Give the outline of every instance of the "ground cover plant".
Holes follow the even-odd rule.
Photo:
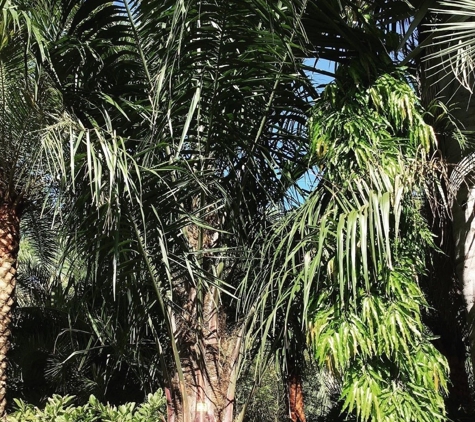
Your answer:
[[[166,403],[163,393],[160,389],[154,394],[149,394],[146,401],[139,405],[131,402],[118,406],[113,406],[99,402],[95,397],[91,395],[87,403],[81,406],[74,406],[74,396],[63,396],[54,395],[48,401],[43,410],[27,404],[20,400],[16,400],[15,404],[17,409],[8,416],[7,421],[10,422],[154,422],[165,421]]]

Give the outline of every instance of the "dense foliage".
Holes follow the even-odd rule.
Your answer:
[[[416,91],[425,81],[415,79],[424,53],[416,30],[424,27],[428,9],[426,1],[234,0],[223,4],[210,0],[66,0],[48,1],[13,0],[2,2],[0,33],[0,161],[0,268],[0,296],[6,305],[0,307],[1,358],[5,360],[15,282],[19,285],[11,339],[10,392],[40,407],[20,402],[10,420],[125,420],[144,422],[164,416],[165,403],[170,420],[187,422],[206,418],[221,422],[289,416],[293,422],[306,421],[302,391],[312,386],[320,391],[319,405],[307,405],[316,419],[356,418],[362,421],[442,421],[450,417],[444,405],[454,360],[430,332],[427,313],[448,314],[441,304],[435,311],[422,285],[437,250],[432,221],[448,224],[451,203],[462,204],[470,225],[470,200],[454,200],[465,176],[456,188],[449,181],[444,146],[451,143],[461,156],[463,150],[450,130],[436,132],[449,114],[446,105],[430,116],[424,109],[432,100],[422,88],[424,102]],[[464,62],[456,76],[469,89],[471,65],[468,42],[458,49],[442,37],[441,52],[450,56],[435,69]],[[317,91],[302,57],[328,58],[338,63],[333,82]],[[466,378],[464,342],[475,330],[454,342]],[[129,390],[137,401],[158,390],[146,404],[114,406],[126,401]],[[0,362],[0,405],[5,406],[5,364]],[[455,245],[467,234],[454,225]],[[435,28],[446,15],[433,13]],[[301,183],[312,172],[313,187]],[[273,406],[260,406],[275,395]],[[461,11],[470,2],[455,2]],[[20,246],[19,225],[24,233]],[[167,392],[167,404],[159,389]]]
[[[342,397],[345,409],[356,410],[361,420],[408,421],[427,421],[444,420],[443,394],[447,387],[447,362],[431,343],[431,336],[422,321],[422,309],[428,306],[418,282],[418,277],[424,273],[426,265],[424,258],[432,245],[431,234],[423,213],[422,202],[428,193],[430,176],[436,165],[427,158],[436,141],[432,128],[425,124],[417,99],[412,89],[400,75],[383,74],[365,84],[359,69],[349,68],[349,80],[342,79],[328,87],[316,107],[312,119],[312,137],[324,167],[322,185],[323,194],[335,195],[336,204],[312,217],[324,220],[325,233],[314,233],[318,248],[326,248],[320,285],[321,292],[310,305],[312,340],[318,362],[329,367],[343,379]]]
[[[160,390],[153,394],[149,394],[146,402],[138,406],[133,401],[117,407],[103,404],[97,400],[94,396],[90,396],[89,401],[84,406],[74,406],[74,396],[66,396],[63,397],[56,395],[49,399],[44,409],[39,409],[18,400],[16,402],[17,409],[6,418],[10,422],[96,422],[104,421],[113,422],[152,422],[165,421],[165,410],[166,400]]]
[[[380,72],[376,67],[372,76],[358,61],[349,66],[340,68],[337,81],[329,85],[315,105],[310,123],[312,141],[321,180],[312,196],[296,210],[277,222],[269,241],[263,241],[268,247],[262,270],[275,290],[284,292],[273,301],[272,309],[284,308],[288,320],[292,319],[296,300],[303,300],[308,321],[309,335],[317,362],[342,382],[343,409],[356,412],[361,420],[390,421],[394,420],[421,421],[445,420],[443,395],[447,387],[447,363],[431,342],[432,336],[422,320],[423,310],[428,306],[418,282],[426,267],[425,257],[433,245],[430,230],[424,216],[423,201],[432,198],[436,189],[438,162],[428,159],[437,142],[432,128],[425,123],[417,98],[401,72]]]

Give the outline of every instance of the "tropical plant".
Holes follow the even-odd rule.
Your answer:
[[[127,348],[127,315],[122,315],[116,306],[123,301],[121,291],[117,292],[116,301],[104,291],[99,298],[83,269],[85,265],[78,257],[70,254],[65,258],[61,245],[62,235],[61,226],[45,216],[40,220],[30,221],[31,207],[22,222],[22,237],[18,262],[18,280],[16,290],[17,305],[12,314],[12,347],[9,354],[9,387],[7,393],[10,410],[12,405],[12,398],[19,398],[41,407],[52,394],[75,395],[75,404],[84,404],[92,393],[101,401],[117,405],[132,400],[140,402],[150,393],[157,390],[160,380],[157,370],[158,365],[153,339],[144,337],[141,343],[134,348]],[[107,324],[111,320],[116,320],[118,324]]]
[[[475,363],[475,348],[474,289],[473,278],[475,250],[473,244],[473,220],[472,216],[473,206],[473,135],[475,128],[471,116],[473,109],[472,91],[474,80],[474,56],[472,35],[475,29],[473,19],[475,5],[473,1],[456,1],[451,2],[443,1],[438,2],[431,11],[431,19],[427,20],[426,26],[427,38],[425,54],[422,66],[426,74],[423,92],[429,98],[437,96],[447,105],[453,104],[453,114],[464,130],[468,140],[462,147],[453,136],[442,138],[441,150],[450,167],[450,181],[447,189],[449,193],[452,220],[451,224],[445,223],[446,231],[454,233],[452,238],[448,240],[452,246],[453,265],[458,289],[463,293],[466,308],[467,336],[469,342],[472,368]]]
[[[285,382],[286,378],[282,376],[280,362],[276,360],[274,365],[269,365],[266,371],[262,373],[262,377],[256,383],[255,374],[255,368],[251,366],[239,377],[237,388],[236,407],[238,414],[246,406],[243,422],[269,422],[286,420],[289,416],[288,402]],[[320,371],[315,364],[312,356],[306,355],[304,367],[300,368],[300,373],[303,379],[305,406],[305,417],[308,422],[327,421],[327,422],[340,420],[329,415],[332,411],[338,418],[341,408],[335,405],[339,397],[340,386],[337,381],[326,369]],[[343,421],[344,416],[340,416]]]
[[[20,400],[16,400],[17,410],[7,417],[7,421],[12,422],[56,422],[60,420],[71,422],[91,422],[98,421],[121,422],[150,422],[165,421],[164,413],[166,405],[166,401],[162,391],[158,390],[155,394],[148,394],[147,401],[138,406],[133,401],[117,407],[103,404],[91,395],[87,404],[80,406],[73,406],[74,396],[62,396],[55,395],[50,399],[44,409],[39,409],[27,404]]]
[[[407,72],[416,75],[417,60],[423,50],[418,42],[418,30],[428,11],[429,2],[384,1],[340,2],[314,1],[309,3],[304,22],[309,38],[313,43],[312,48],[318,57],[336,62],[344,66],[355,56],[359,56],[366,65],[370,63],[390,69],[393,62],[401,60],[411,65]],[[463,379],[465,375],[464,358],[465,349],[462,339],[463,326],[460,326],[458,293],[456,286],[450,284],[450,279],[441,280],[441,267],[429,270],[439,279],[433,279],[427,284],[423,277],[424,295],[428,292],[431,306],[437,303],[437,311],[431,313],[431,317],[427,318],[427,307],[422,310],[425,322],[430,322],[430,328],[443,337],[436,342],[438,348],[450,357],[452,382],[458,386],[450,389],[449,401],[452,410],[460,406],[461,390],[469,385]],[[296,288],[290,295],[293,304],[283,308],[268,306],[268,312],[271,316],[270,323],[252,338],[257,340],[264,332],[267,337],[272,330],[273,351],[277,349],[287,361],[284,365],[291,375],[292,360],[297,356],[292,350],[303,350],[306,341],[299,340],[304,326],[300,304],[306,300],[305,293],[296,286],[293,278],[287,278],[286,282],[289,289]],[[439,107],[437,125],[438,137],[453,136],[456,132],[445,109],[438,104],[435,109]],[[244,285],[243,292],[251,291],[254,296],[274,297],[272,303],[287,303],[288,298],[282,293],[283,288],[255,290]],[[361,76],[355,75],[356,83],[362,83],[374,69],[369,64]],[[289,380],[294,379],[295,383],[289,383],[289,392],[292,388],[299,391],[298,370],[293,376],[285,375]],[[317,149],[319,154],[325,151],[324,143],[320,142]],[[304,256],[298,256],[290,265],[297,265]],[[302,420],[295,416],[289,408],[293,421]],[[437,216],[445,216],[444,210],[435,212]],[[337,81],[344,72],[332,75]],[[430,259],[425,263],[429,269],[434,260]],[[273,238],[271,243],[280,244],[278,238]],[[448,121],[448,127],[439,128]],[[452,298],[447,301],[447,294]],[[309,167],[314,164],[310,160]],[[432,219],[430,213],[427,218]],[[267,256],[274,256],[273,252]],[[325,74],[330,72],[320,71]],[[282,261],[286,259],[284,254]]]
[[[269,306],[261,315],[257,309],[260,299],[271,297],[279,304],[289,299],[283,292],[290,286],[292,303],[303,302],[300,311],[304,316],[309,309],[310,293],[288,276],[281,281],[286,288],[265,291],[267,275],[256,278],[258,288],[247,289],[245,281],[260,246],[253,243],[260,233],[270,229],[274,211],[288,207],[288,188],[306,171],[309,157],[304,127],[309,97],[316,97],[303,74],[303,66],[295,54],[304,55],[302,24],[306,26],[317,55],[345,63],[358,51],[385,65],[392,62],[390,53],[409,38],[404,34],[395,41],[384,29],[416,12],[404,1],[390,2],[401,7],[391,15],[386,1],[353,2],[301,1],[273,2],[250,0],[217,5],[210,1],[131,1],[115,2],[90,0],[47,3],[37,22],[46,40],[43,47],[36,50],[40,63],[61,92],[65,113],[56,115],[57,123],[44,133],[43,145],[50,147],[51,173],[62,178],[61,207],[74,210],[65,220],[76,232],[69,237],[69,249],[79,251],[97,290],[119,298],[116,305],[128,326],[124,347],[138,346],[143,338],[153,337],[162,363],[164,382],[168,389],[170,421],[177,417],[189,420],[206,409],[210,417],[228,421],[232,417],[235,380],[246,330],[268,315]],[[395,111],[376,129],[388,133],[385,148],[398,137],[405,138],[426,125],[410,126],[405,115],[395,122]],[[295,335],[288,337],[283,321],[288,321],[289,311],[278,306],[273,315],[286,335],[270,335],[270,339],[285,344],[283,357],[289,356],[287,346],[296,340],[303,320],[294,320]],[[343,207],[356,206],[349,195],[328,205],[323,182],[307,209],[317,202],[337,215]],[[397,169],[397,157],[407,154],[416,161],[425,158],[410,145],[388,164]],[[395,263],[407,259],[416,269],[423,269],[408,245],[409,258],[394,255]],[[432,404],[440,417],[438,389],[433,385]],[[417,214],[399,217],[412,231]],[[382,233],[393,248],[399,237],[391,231]],[[365,71],[351,81],[368,88]],[[326,142],[315,141],[315,154],[325,154]],[[424,303],[422,299],[411,308],[415,319]],[[48,14],[60,17],[52,26],[46,18]],[[269,340],[270,328],[261,339],[254,330],[255,340]],[[382,159],[379,148],[365,152]],[[352,139],[345,162],[350,169]],[[92,304],[100,310],[105,301],[93,299]],[[286,375],[298,389],[292,370]],[[338,159],[324,172],[336,171]],[[305,253],[292,263],[298,269]],[[374,259],[386,263],[389,258],[384,254]],[[428,356],[436,356],[426,341]],[[409,112],[403,100],[399,111]],[[403,191],[410,205],[410,190]],[[414,233],[414,242],[422,238],[420,233]],[[390,173],[390,183],[400,180]],[[290,266],[290,257],[280,261]],[[111,322],[102,319],[102,328]],[[416,174],[419,166],[409,167]]]
[[[0,36],[0,214],[0,401],[0,417],[5,413],[6,371],[6,357],[9,346],[11,308],[14,302],[13,294],[16,282],[16,270],[20,236],[20,220],[29,206],[38,208],[50,193],[51,180],[46,172],[41,159],[41,144],[38,130],[46,124],[48,107],[57,104],[55,96],[48,90],[47,80],[37,67],[27,45],[39,39],[39,35],[32,26],[29,16],[18,9],[12,1],[5,1],[1,3]]]
[[[344,409],[355,410],[361,420],[388,421],[394,420],[421,421],[445,420],[443,393],[446,389],[447,363],[431,343],[431,337],[421,320],[422,310],[427,304],[416,277],[424,272],[426,265],[423,258],[432,244],[430,231],[422,212],[421,199],[431,193],[425,184],[435,163],[427,162],[427,155],[435,145],[435,137],[431,127],[425,124],[413,90],[400,76],[384,74],[368,85],[361,81],[354,94],[349,91],[351,84],[357,85],[363,72],[349,68],[349,83],[330,86],[315,109],[315,119],[312,123],[313,137],[317,151],[325,150],[321,161],[325,166],[324,184],[330,184],[330,194],[337,195],[341,206],[320,214],[323,219],[329,218],[327,234],[317,233],[319,243],[336,237],[324,262],[327,266],[327,285],[310,306],[310,313],[314,313],[311,329],[317,360],[342,376]],[[351,174],[334,173],[343,160]],[[414,396],[423,391],[424,400],[414,400]]]
[[[343,409],[355,413],[360,420],[387,421],[424,421],[445,420],[443,392],[447,389],[447,362],[431,343],[432,336],[422,321],[422,310],[428,306],[417,280],[426,268],[425,256],[433,245],[429,228],[425,220],[423,203],[433,195],[438,163],[427,158],[436,144],[435,133],[424,121],[419,102],[403,73],[366,62],[357,61],[349,66],[340,66],[337,82],[328,86],[314,108],[310,127],[314,151],[321,174],[320,185],[305,203],[276,224],[268,240],[262,241],[269,249],[264,250],[260,277],[253,274],[252,279],[268,279],[269,283],[255,287],[267,292],[278,291],[278,296],[267,295],[260,308],[273,308],[273,317],[281,307],[286,316],[293,312],[292,305],[297,295],[303,296],[304,311],[317,361],[341,380]],[[270,318],[262,330],[272,331],[274,318]]]
[[[438,141],[438,151],[447,165],[446,170],[452,180],[447,188],[451,204],[443,203],[435,213],[430,210],[427,215],[436,244],[444,253],[435,255],[426,263],[430,276],[422,278],[422,287],[432,310],[424,312],[424,320],[439,338],[434,344],[448,359],[450,370],[449,394],[446,400],[450,417],[456,419],[473,409],[473,392],[469,387],[470,368],[466,364],[466,342],[469,336],[473,336],[473,322],[464,323],[463,294],[459,283],[470,285],[470,259],[473,243],[470,237],[471,218],[469,202],[470,181],[473,125],[469,112],[472,108],[471,93],[460,86],[461,81],[467,86],[470,80],[470,51],[473,5],[471,1],[375,1],[358,2],[314,2],[321,8],[332,8],[334,19],[327,23],[328,31],[320,33],[309,19],[307,23],[309,38],[314,41],[320,57],[326,57],[339,63],[346,63],[352,56],[371,57],[374,62],[389,62],[393,60],[408,66],[414,78],[412,83],[422,98],[422,104],[433,114],[425,117],[434,127]],[[464,128],[469,141],[464,143],[459,131],[454,130],[454,124]],[[338,29],[331,26],[336,20],[340,23]],[[461,165],[452,170],[459,160]],[[442,207],[448,212],[439,212]],[[323,17],[329,13],[319,13]]]
[[[134,348],[151,335],[161,358],[163,379],[169,399],[169,419],[180,418],[188,422],[204,412],[218,421],[232,420],[237,372],[241,357],[242,336],[252,315],[237,313],[235,290],[252,260],[252,243],[257,232],[265,228],[270,208],[283,205],[295,175],[305,171],[305,123],[308,98],[315,95],[294,52],[302,48],[301,19],[306,2],[286,1],[279,3],[249,0],[217,5],[212,1],[122,2],[86,1],[69,8],[63,23],[45,43],[45,67],[61,93],[66,113],[56,115],[58,123],[43,133],[43,144],[49,148],[51,164],[62,158],[60,172],[55,164],[50,171],[63,180],[61,207],[73,210],[64,221],[75,230],[67,247],[80,252],[98,292],[110,292],[128,325],[127,348]]]

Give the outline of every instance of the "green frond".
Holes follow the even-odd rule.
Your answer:
[[[432,246],[429,228],[422,215],[421,203],[427,190],[426,177],[431,180],[434,169],[428,154],[436,145],[434,131],[424,121],[418,99],[400,72],[367,79],[360,73],[358,86],[353,84],[357,69],[350,65],[350,77],[331,84],[316,102],[310,123],[310,134],[316,163],[321,170],[322,180],[313,194],[298,208],[275,223],[263,244],[270,245],[262,253],[262,263],[257,276],[268,280],[265,289],[269,294],[263,297],[258,306],[268,310],[267,318],[274,321],[279,316],[279,307],[290,308],[302,300],[298,293],[303,291],[302,326],[307,327],[315,358],[320,366],[325,367],[343,381],[342,398],[346,411],[355,413],[363,421],[407,420],[412,421],[443,420],[445,414],[442,394],[446,391],[447,364],[431,343],[420,313],[428,305],[416,279],[426,270],[423,257]],[[425,393],[424,404],[416,406],[412,397]],[[272,326],[268,321],[260,335],[270,335]]]

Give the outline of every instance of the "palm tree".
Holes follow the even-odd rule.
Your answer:
[[[273,210],[286,208],[285,196],[294,179],[305,171],[309,156],[304,127],[308,96],[317,97],[308,87],[300,63],[294,56],[302,44],[302,18],[322,31],[308,31],[318,55],[345,63],[357,52],[364,52],[386,65],[392,61],[387,52],[391,39],[371,30],[372,22],[365,21],[365,2],[349,2],[340,7],[324,0],[306,3],[288,1],[278,5],[257,1],[238,2],[219,7],[210,2],[187,1],[177,2],[70,2],[61,25],[50,34],[45,67],[61,92],[69,114],[60,115],[44,141],[56,141],[52,161],[64,155],[61,174],[69,190],[63,198],[77,212],[69,216],[71,225],[77,229],[70,245],[80,242],[85,256],[96,256],[89,269],[98,285],[105,282],[113,291],[127,294],[129,301],[120,306],[130,316],[145,308],[151,316],[147,328],[155,337],[164,364],[175,368],[165,374],[171,420],[176,417],[189,421],[206,412],[211,419],[230,420],[243,334],[258,316],[254,302],[267,293],[261,289],[251,290],[256,294],[245,302],[235,293],[237,286],[243,286],[255,256],[254,238],[269,228]],[[388,18],[382,2],[368,2],[381,21]],[[137,321],[132,321],[131,344],[145,334]],[[406,18],[411,11],[404,10],[396,19]],[[165,330],[166,340],[157,335]]]
[[[323,50],[317,48],[319,55],[341,63],[347,63],[349,57],[356,55],[363,56],[371,55],[376,62],[378,57],[384,57],[383,61],[399,61],[409,69],[418,80],[424,106],[431,110],[435,118],[425,117],[434,125],[438,140],[438,148],[449,163],[457,162],[460,157],[460,140],[451,115],[462,122],[468,130],[472,127],[467,114],[468,95],[464,98],[457,81],[450,82],[452,70],[458,68],[458,79],[463,81],[463,77],[470,74],[470,56],[457,54],[466,51],[460,46],[458,38],[454,38],[454,31],[460,31],[462,43],[470,43],[471,38],[466,33],[471,13],[465,10],[470,2],[440,2],[439,8],[449,9],[441,16],[449,16],[449,25],[442,24],[440,30],[445,31],[446,39],[440,38],[433,31],[435,14],[427,15],[430,6],[435,7],[436,2],[390,2],[368,1],[344,5],[340,8],[333,6],[333,20],[327,23],[329,30],[325,32],[316,31],[308,20],[309,36],[318,46],[327,45]],[[427,281],[423,281],[424,292],[434,309],[424,318],[435,334],[441,337],[435,343],[449,360],[451,380],[447,402],[452,417],[457,417],[460,407],[467,409],[471,401],[465,362],[465,324],[463,320],[461,302],[463,298],[455,274],[453,261],[457,261],[458,275],[462,281],[465,258],[464,248],[472,244],[466,235],[468,229],[465,223],[465,212],[458,204],[465,204],[466,189],[462,186],[452,212],[446,209],[454,218],[455,249],[452,245],[450,220],[444,211],[430,209],[428,214],[437,244],[447,255],[435,254],[427,265],[431,275]],[[439,48],[447,44],[447,39],[451,39],[448,59],[440,67]],[[314,2],[325,11],[332,6],[328,1]],[[437,98],[441,98],[447,104],[447,108],[435,106]],[[436,51],[429,62],[424,59],[429,51]],[[454,172],[452,178],[457,179],[459,172]],[[345,19],[348,15],[352,17],[349,24]],[[338,29],[331,25],[340,21]],[[435,63],[437,72],[430,69]],[[465,149],[465,155],[471,150]],[[388,51],[391,57],[385,56]]]
[[[153,336],[164,367],[164,381],[169,400],[169,420],[191,421],[204,417],[221,422],[232,420],[236,378],[244,346],[242,339],[252,314],[240,313],[235,291],[252,262],[253,238],[266,227],[271,208],[283,207],[293,172],[302,172],[306,152],[305,125],[308,96],[315,96],[295,54],[302,44],[301,18],[306,4],[294,1],[275,3],[250,0],[217,5],[210,1],[82,2],[70,8],[66,23],[49,38],[45,66],[60,91],[68,113],[57,116],[59,121],[44,135],[43,144],[51,146],[51,162],[63,156],[61,176],[67,189],[61,198],[64,207],[74,209],[67,221],[75,230],[69,245],[83,252],[95,285],[125,299],[117,304],[128,317],[130,325],[130,347],[136,346],[148,333]],[[133,315],[148,315],[147,326]]]
[[[274,210],[286,210],[288,189],[308,165],[309,151],[305,128],[308,97],[317,97],[308,84],[296,52],[304,57],[302,26],[306,22],[315,53],[346,64],[356,52],[364,52],[383,65],[391,63],[392,39],[372,30],[372,23],[366,20],[365,3],[385,23],[389,17],[385,2],[330,2],[321,0],[312,2],[285,1],[280,3],[252,0],[235,2],[219,7],[210,1],[89,2],[68,2],[58,26],[42,28],[48,37],[45,68],[55,82],[68,113],[56,116],[58,122],[45,136],[44,143],[52,146],[51,163],[63,156],[60,175],[67,189],[62,200],[75,211],[68,216],[70,227],[77,229],[69,241],[82,252],[97,285],[127,299],[119,305],[128,316],[146,313],[148,326],[131,317],[130,344],[134,345],[149,332],[154,336],[164,367],[174,367],[164,374],[169,400],[169,419],[193,420],[206,414],[211,419],[227,421],[232,417],[235,384],[246,332],[262,317],[268,334],[267,311],[258,314],[259,301],[269,293],[262,287],[267,275],[258,274],[257,285],[244,299],[241,295],[255,266],[256,238],[271,227]],[[398,20],[411,15],[411,9],[396,13]],[[440,405],[437,394],[431,393],[432,404]],[[428,357],[438,357],[426,343]],[[325,195],[314,200],[324,208]],[[308,310],[309,292],[305,292],[306,305],[301,309]],[[287,300],[277,291],[277,302]],[[316,141],[316,151],[326,146]],[[289,276],[290,284],[299,287]]]
[[[14,292],[16,281],[16,270],[20,236],[20,223],[23,213],[29,204],[41,202],[48,194],[48,190],[51,183],[40,159],[40,138],[39,131],[46,121],[47,105],[54,105],[54,98],[47,92],[47,81],[35,66],[27,47],[28,43],[40,41],[39,34],[35,31],[27,14],[23,14],[17,6],[10,1],[2,2],[2,11],[0,41],[0,121],[1,125],[0,140],[0,267],[0,416],[4,415],[6,403],[5,397],[6,389],[6,357],[9,347],[11,308],[14,302]]]
[[[407,2],[396,4],[392,2],[336,2],[316,1],[310,3],[307,10],[305,23],[310,40],[314,42],[313,47],[317,55],[339,63],[342,68],[356,56],[363,57],[366,64],[372,62],[376,66],[391,68],[390,64],[394,62],[403,47],[408,48],[404,53],[409,56],[415,54],[405,43],[413,39],[412,26],[417,27],[425,15],[427,8],[417,9],[418,2],[413,2],[416,8],[411,8]],[[302,351],[305,346],[305,339],[295,348],[294,340],[307,330],[305,322],[308,303],[302,308],[306,311],[302,314],[298,304],[310,299],[309,293],[303,294],[299,276],[294,276],[295,268],[305,260],[304,252],[292,254],[290,245],[285,246],[280,234],[271,238],[270,245],[278,245],[284,249],[280,256],[273,246],[265,254],[264,262],[273,262],[271,273],[275,271],[283,279],[274,290],[264,283],[263,291],[268,314],[271,322],[258,332],[257,336],[268,337],[268,330],[282,331],[278,334],[272,334],[282,341],[278,346],[286,356],[292,356],[289,349]],[[289,373],[286,377],[295,382],[290,384],[289,391],[302,391],[298,370]],[[302,234],[303,239],[297,236],[296,229],[297,224],[292,220],[290,232],[295,248],[306,236]],[[317,154],[326,151],[326,143],[322,141],[316,146]],[[290,408],[291,420],[299,420],[301,412],[294,412]],[[362,84],[366,77],[359,75],[361,79],[353,80],[353,83]],[[250,280],[265,280],[265,277],[253,275]],[[290,359],[284,367],[297,368]],[[278,271],[283,266],[289,269],[289,274]],[[276,255],[280,257],[277,265],[271,258]],[[275,292],[275,296],[265,293],[267,289]],[[367,66],[367,73],[374,71],[371,66]],[[338,81],[343,72],[334,75]],[[286,322],[281,324],[274,325],[279,319]],[[248,288],[247,284],[242,293],[244,297]],[[296,325],[292,323],[296,318],[301,320]],[[296,402],[303,403],[301,394]],[[288,267],[284,264],[288,258]],[[252,295],[256,292],[251,288]],[[268,242],[261,240],[264,245]],[[315,201],[323,200],[319,197]],[[283,291],[287,291],[287,298]]]
[[[474,252],[472,234],[473,228],[472,215],[473,189],[470,177],[473,170],[471,162],[473,151],[472,140],[474,127],[471,119],[473,78],[473,43],[471,38],[474,28],[472,16],[475,9],[475,4],[470,1],[456,1],[452,2],[440,1],[432,12],[431,17],[426,26],[436,35],[427,35],[425,58],[421,63],[426,75],[424,82],[423,91],[426,97],[439,96],[447,106],[453,108],[452,113],[465,132],[468,142],[462,143],[456,138],[448,136],[442,138],[440,148],[451,169],[448,189],[450,194],[452,213],[452,223],[450,229],[453,235],[451,241],[453,245],[454,265],[459,287],[465,299],[469,342],[471,351],[472,367],[475,361],[475,347],[473,305],[474,300],[473,295],[474,288],[472,275],[474,270],[473,258]]]
[[[472,369],[475,361],[473,306],[473,241],[471,233],[473,228],[472,215],[472,188],[473,122],[471,118],[473,79],[473,21],[474,3],[470,1],[435,1],[430,4],[430,13],[415,20],[412,29],[419,30],[418,46],[408,55],[406,62],[415,58],[419,71],[419,88],[425,106],[429,108],[436,98],[444,104],[444,109],[435,110],[432,121],[438,133],[438,150],[445,161],[450,178],[445,188],[448,192],[449,202],[447,206],[449,215],[433,216],[433,226],[440,246],[447,255],[447,259],[438,257],[439,264],[427,289],[439,314],[436,322],[439,326],[437,331],[441,334],[440,347],[447,354],[451,368],[452,387],[456,392],[453,408],[462,407],[473,410],[473,391],[470,399],[465,364],[465,341],[469,344]],[[449,126],[439,119],[442,114],[446,115],[449,111]],[[461,127],[464,135],[450,129],[453,125]],[[461,306],[461,301],[465,302],[465,310]],[[456,391],[461,388],[465,392]]]
[[[86,277],[85,265],[77,255],[62,253],[63,230],[61,222],[53,219],[54,215],[52,211],[38,219],[40,210],[30,206],[23,215],[21,228],[22,234],[20,252],[18,258],[18,275],[16,291],[16,303],[12,320],[12,347],[9,354],[9,386],[7,394],[10,398],[21,398],[42,408],[52,394],[73,395],[77,404],[86,404],[91,394],[103,402],[120,405],[127,401],[143,402],[148,394],[155,393],[159,388],[160,372],[152,336],[143,333],[142,341],[133,348],[128,346],[129,331],[128,316],[119,311],[124,299],[119,291],[115,298],[108,296],[106,291],[99,295],[93,284]],[[137,324],[147,325],[146,316],[138,313],[133,316]],[[117,324],[108,324],[113,319]]]
[[[411,88],[398,73],[389,74],[385,67],[368,80],[368,70],[379,71],[369,63],[355,63],[349,69],[342,66],[338,82],[328,87],[316,106],[311,124],[314,149],[322,170],[319,187],[311,198],[285,220],[278,222],[270,237],[277,248],[264,251],[262,271],[268,274],[269,284],[259,288],[283,292],[273,304],[273,308],[283,307],[290,315],[294,296],[302,293],[317,361],[342,380],[343,409],[356,412],[361,420],[445,420],[442,393],[445,388],[447,363],[432,344],[422,321],[422,309],[427,305],[416,279],[425,269],[424,258],[431,243],[429,228],[424,220],[422,206],[428,187],[425,182],[437,163],[426,159],[435,138],[433,131],[423,120],[417,100]],[[424,403],[414,401],[412,397],[423,390]],[[287,286],[287,278],[295,281]]]

